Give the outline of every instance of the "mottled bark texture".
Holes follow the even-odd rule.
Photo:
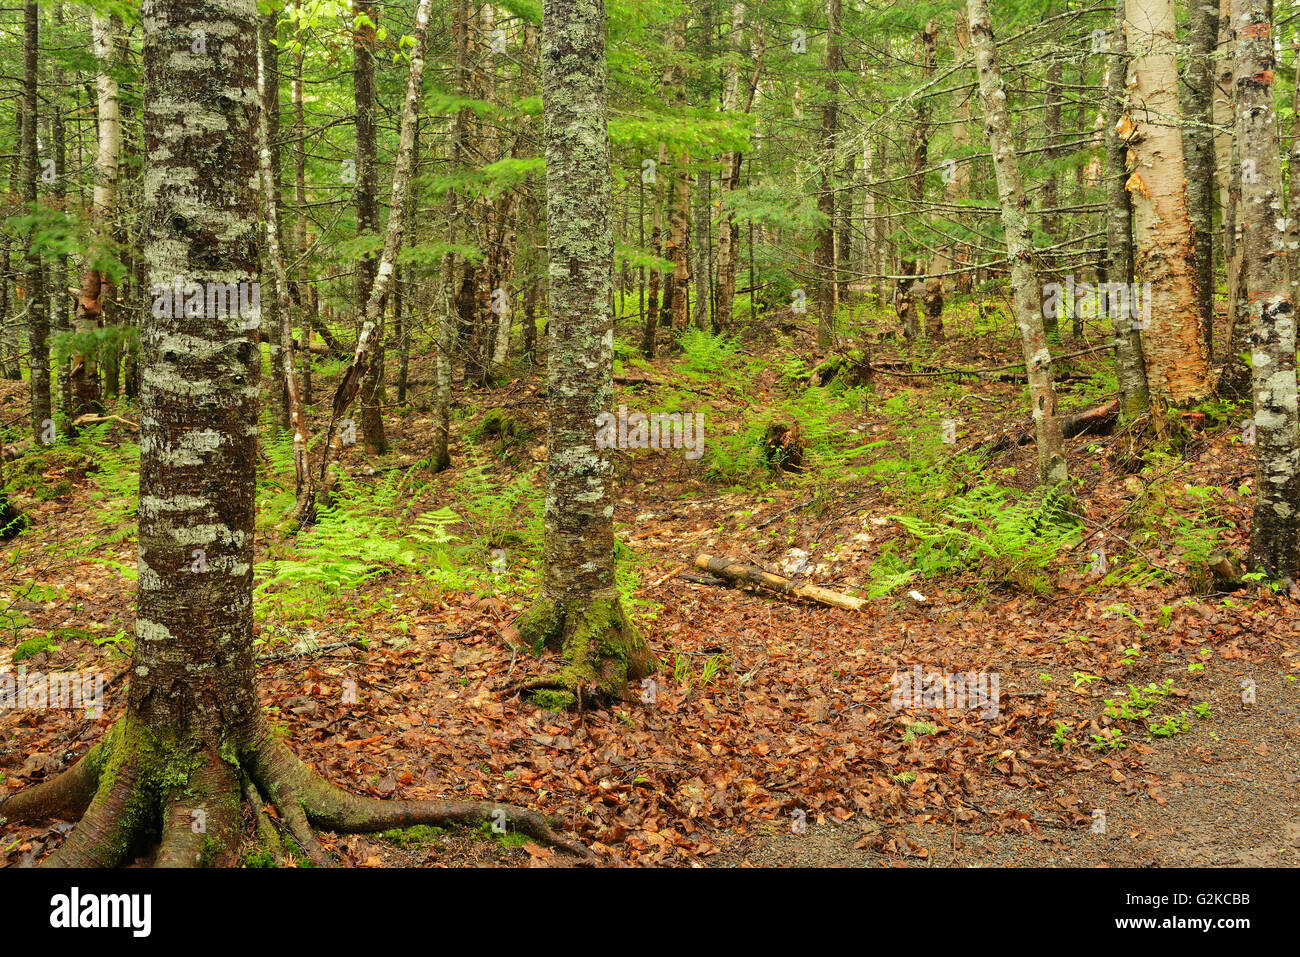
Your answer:
[[[1106,185],[1107,207],[1106,232],[1108,281],[1127,284],[1133,281],[1134,261],[1131,200],[1125,185],[1128,178],[1127,145],[1121,129],[1126,111],[1127,48],[1124,30],[1125,0],[1115,0],[1115,22],[1109,37],[1109,58],[1107,67],[1106,142]],[[1120,397],[1120,419],[1124,422],[1130,421],[1147,410],[1148,396],[1140,330],[1135,327],[1130,310],[1109,309],[1111,324],[1115,337],[1115,358]]]
[[[665,305],[671,326],[679,332],[687,327],[690,317],[689,289],[690,275],[689,263],[691,182],[689,173],[690,153],[684,149],[673,158],[671,174],[671,199],[669,207],[669,258],[674,264]],[[670,44],[675,53],[674,81],[671,87],[676,108],[684,112],[687,103],[686,72],[682,64],[686,43],[686,16],[675,21],[670,38]]]
[[[925,171],[927,167],[932,109],[929,98],[922,96],[917,98],[913,111],[913,121],[909,130],[906,162],[908,174],[907,189],[911,216],[921,216],[923,207],[925,188]],[[917,308],[917,297],[924,293],[925,286],[922,280],[909,278],[920,274],[921,267],[914,254],[900,264],[899,272],[904,278],[898,281],[895,296],[895,311],[901,321],[904,337],[910,339],[916,338],[921,332]],[[937,48],[937,21],[931,20],[925,26],[918,37],[918,56],[920,61],[921,83],[926,83],[934,76]]]
[[[1040,281],[1034,267],[1033,232],[1028,201],[1022,182],[1008,118],[1008,104],[997,56],[986,0],[968,0],[967,9],[988,139],[997,182],[1001,217],[1007,244],[1016,316],[1025,359],[1037,446],[1039,484],[1057,488],[1068,480],[1062,428],[1057,412],[1051,360],[1042,318],[1043,305]]]
[[[1300,569],[1300,426],[1297,415],[1296,306],[1287,274],[1286,229],[1281,207],[1282,191],[1274,103],[1275,68],[1272,24],[1273,0],[1240,0],[1234,3],[1232,28],[1235,35],[1235,98],[1236,132],[1243,164],[1251,163],[1250,172],[1242,174],[1239,215],[1249,302],[1255,314],[1251,350],[1257,490],[1252,523],[1250,561],[1253,568],[1276,578],[1294,579]]]
[[[1201,318],[1194,239],[1189,211],[1182,139],[1178,126],[1179,112],[1174,0],[1127,0],[1125,25],[1130,62],[1128,83],[1130,108],[1125,125],[1131,157],[1127,187],[1133,204],[1135,225],[1135,267],[1139,278],[1152,284],[1150,319],[1142,340],[1150,398],[1160,414],[1155,417],[1158,430],[1168,422],[1163,408],[1193,404],[1211,394],[1209,355]]]
[[[295,473],[295,501],[294,520],[300,524],[309,524],[315,520],[315,488],[309,462],[307,424],[299,391],[293,353],[292,316],[289,282],[282,252],[281,241],[277,155],[272,145],[270,115],[278,110],[278,92],[275,77],[264,51],[269,38],[264,33],[274,29],[274,17],[262,27],[263,54],[258,75],[258,89],[261,108],[257,131],[257,141],[265,242],[262,262],[270,264],[275,298],[274,311],[268,310],[266,322],[268,338],[273,342],[278,338],[278,348],[271,352],[273,380],[270,390],[273,395],[282,391],[292,437],[293,460]]]
[[[739,226],[728,206],[730,194],[736,190],[739,184],[741,156],[740,151],[730,150],[723,154],[719,188],[719,219],[716,249],[716,279],[714,324],[719,330],[729,328],[732,323],[737,259],[739,251]],[[732,5],[725,64],[721,106],[724,113],[736,113],[739,101],[739,72],[738,67],[745,16],[745,3],[737,2]]]
[[[415,45],[412,52],[401,116],[398,145],[389,204],[390,210],[382,251],[363,311],[363,319],[352,361],[341,380],[334,397],[320,472],[320,492],[328,497],[332,489],[331,467],[341,451],[342,438],[337,429],[338,422],[369,379],[370,367],[383,361],[382,346],[383,310],[394,280],[395,265],[404,239],[407,205],[406,196],[411,184],[415,133],[419,116],[420,94],[423,77],[430,0],[419,0],[414,28]]]
[[[260,56],[259,93],[267,135],[267,146],[272,177],[270,193],[263,196],[263,201],[273,203],[277,230],[276,249],[284,245],[280,233],[280,182],[281,168],[279,69],[279,46],[276,41],[279,11],[273,10],[262,15],[259,32]],[[283,286],[282,268],[278,270],[264,261],[262,267],[265,287],[260,297],[262,313],[262,327],[267,333],[269,366],[274,371],[266,385],[267,409],[272,428],[277,432],[292,427],[286,382],[280,374],[284,360],[281,354],[283,342],[279,334],[287,293]],[[263,246],[264,254],[269,247]]]
[[[453,351],[455,347],[458,316],[456,305],[456,255],[453,248],[457,241],[461,216],[457,192],[454,187],[449,187],[445,197],[448,249],[442,260],[438,293],[438,318],[436,336],[435,379],[435,433],[430,457],[433,470],[440,471],[450,467],[450,431]],[[453,88],[458,101],[466,95],[468,62],[468,0],[457,0],[454,19],[455,39],[455,57]],[[449,176],[454,176],[461,166],[465,145],[469,108],[463,107],[457,111],[452,123],[447,166]]]
[[[48,424],[52,423],[51,412],[49,346],[49,298],[41,256],[35,242],[35,227],[28,233],[24,277],[27,313],[28,355],[30,374],[30,405],[32,434],[37,445],[46,444]],[[39,166],[37,153],[38,91],[37,59],[39,40],[39,20],[36,0],[25,0],[24,11],[21,155],[21,199],[28,215],[36,210]]]
[[[1214,269],[1213,221],[1215,201],[1214,73],[1213,59],[1218,42],[1219,22],[1219,0],[1192,0],[1189,4],[1182,103],[1185,122],[1182,134],[1186,168],[1189,213],[1195,247],[1198,302],[1208,356],[1213,357]]]
[[[1044,127],[1044,161],[1053,164],[1060,158],[1062,103],[1062,93],[1061,89],[1063,66],[1058,56],[1053,55],[1047,66],[1043,119]],[[1054,165],[1051,165],[1043,189],[1042,203],[1044,208],[1042,227],[1052,245],[1064,240],[1061,234],[1061,216],[1056,210],[1060,204],[1059,180]],[[1059,322],[1055,310],[1043,317],[1045,333],[1052,342],[1060,342]],[[1055,278],[1061,273],[1054,264],[1048,274]],[[1049,4],[1048,13],[1054,12]]]
[[[561,649],[567,665],[542,683],[583,698],[620,696],[626,683],[648,674],[654,662],[648,647],[624,612],[615,582],[613,470],[609,452],[596,446],[597,417],[612,404],[613,318],[608,301],[613,249],[603,0],[545,0],[542,53],[549,264],[548,436],[543,579],[540,596],[520,621],[519,630],[531,644]]]
[[[355,0],[353,7],[357,20],[353,36],[353,75],[356,141],[356,184],[355,201],[358,237],[377,234],[379,221],[375,75],[374,54],[379,6],[371,0]],[[378,325],[372,348],[373,354],[366,366],[362,385],[360,423],[366,446],[376,453],[386,452],[388,445],[383,423],[384,373],[383,309],[375,320]],[[373,252],[366,252],[358,262],[355,287],[355,306],[358,318],[363,318],[376,278],[377,262]]]
[[[381,801],[347,794],[328,784],[272,734],[255,693],[252,618],[253,525],[259,356],[254,316],[185,308],[168,316],[151,309],[142,326],[140,541],[137,627],[126,713],[77,764],[51,780],[0,800],[0,816],[14,822],[68,814],[81,820],[45,864],[54,866],[111,867],[127,859],[159,821],[163,824],[156,865],[229,864],[243,843],[245,802],[260,836],[277,853],[284,849],[265,819],[269,800],[302,854],[320,866],[330,863],[310,825],[360,832],[417,824],[481,823],[504,810],[507,826],[586,856],[586,851],[553,834],[544,819],[531,811],[469,802]],[[256,200],[257,52],[255,0],[145,0],[142,12],[144,31],[147,242],[144,251],[151,283],[169,286],[175,276],[198,283],[255,282],[258,265]],[[420,0],[416,22],[427,22],[429,0]]]
[[[17,230],[0,229],[0,323],[4,324],[0,332],[0,364],[5,379],[16,380],[21,379],[20,321],[17,317],[17,288],[19,276],[17,270],[11,271],[10,247],[23,241]],[[21,160],[9,164],[7,196],[3,210],[6,220],[19,215],[21,198],[19,178],[22,165]],[[23,126],[24,98],[19,98],[14,111],[15,125],[13,141],[21,147]]]
[[[648,280],[648,302],[643,322],[641,349],[644,356],[654,359],[656,350],[656,339],[660,313],[660,289],[668,290],[669,277],[661,275],[659,269],[651,268]],[[659,171],[665,167],[667,159],[666,144],[660,141],[654,168],[656,172],[651,184],[653,202],[650,251],[657,258],[662,257],[663,251],[664,189]],[[665,78],[670,77],[671,67],[665,71]]]
[[[820,174],[817,202],[822,221],[819,227],[815,257],[815,266],[818,279],[818,323],[817,340],[820,347],[827,347],[833,343],[836,299],[835,199],[836,136],[838,121],[838,83],[841,0],[829,0],[827,8],[826,74],[825,85],[826,101],[823,105],[819,164]]]

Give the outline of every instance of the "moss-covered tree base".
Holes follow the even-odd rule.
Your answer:
[[[585,601],[573,600],[565,602],[543,597],[522,615],[515,626],[528,645],[539,652],[543,647],[560,651],[565,663],[559,672],[519,685],[519,691],[550,691],[539,703],[549,708],[574,705],[581,707],[584,701],[608,701],[622,696],[628,683],[638,681],[654,671],[655,659],[648,645],[627,616],[620,599],[616,596]]]
[[[503,820],[508,828],[588,860],[592,852],[554,832],[545,817],[527,809],[487,802],[381,800],[353,795],[331,785],[275,738],[264,723],[244,741],[209,749],[166,739],[137,721],[124,717],[77,763],[55,778],[0,800],[0,820],[15,823],[57,817],[79,819],[65,841],[43,864],[52,867],[115,867],[129,860],[132,853],[156,844],[155,867],[221,866],[234,864],[243,850],[259,844],[281,863],[289,863],[295,852],[319,867],[333,864],[314,833],[312,826],[341,833],[368,833],[417,825],[476,825]],[[274,807],[274,824],[266,806]]]

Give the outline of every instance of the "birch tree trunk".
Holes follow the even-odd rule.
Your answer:
[[[54,164],[54,181],[51,192],[55,209],[67,209],[67,143],[62,101],[65,88],[65,75],[62,66],[56,61],[52,71],[54,94],[51,98],[51,140]],[[53,278],[50,284],[51,300],[50,327],[55,335],[69,333],[72,329],[71,319],[73,302],[69,285],[69,255],[62,251],[51,263]],[[71,398],[68,361],[66,357],[56,363],[54,373],[58,409],[66,414],[71,411]],[[55,29],[61,34],[65,20],[64,6],[61,1],[55,8]],[[69,431],[75,431],[75,426],[68,425]]]
[[[1215,166],[1215,185],[1218,195],[1219,206],[1225,210],[1227,206],[1235,122],[1232,103],[1233,71],[1233,53],[1231,39],[1231,0],[1219,0],[1218,37],[1212,71],[1214,80],[1213,99]],[[1224,244],[1228,241],[1225,232]]]
[[[1042,319],[1041,285],[1034,266],[1033,231],[1008,118],[1008,104],[997,56],[986,0],[968,0],[967,9],[988,139],[996,177],[1002,223],[1006,237],[1017,322],[1025,358],[1037,445],[1039,484],[1056,488],[1068,480],[1063,434],[1057,411],[1051,360]]]
[[[339,419],[347,410],[370,371],[371,364],[381,361],[382,312],[393,283],[395,264],[403,242],[406,219],[406,194],[410,187],[416,125],[419,117],[420,95],[424,67],[430,0],[418,0],[415,17],[413,46],[401,117],[398,144],[389,205],[390,210],[382,252],[364,311],[364,317],[352,361],[343,376],[334,396],[321,469],[321,492],[328,496],[332,489],[330,467],[341,449],[342,439],[336,429]]]
[[[281,197],[280,192],[281,163],[279,93],[279,48],[276,42],[279,13],[273,10],[262,15],[259,33],[260,52],[259,69],[259,90],[273,175],[271,192],[266,198],[275,205],[276,230],[279,231]],[[286,380],[277,373],[283,366],[281,351],[283,344],[279,336],[281,324],[281,302],[287,302],[287,289],[283,296],[280,289],[280,275],[283,271],[283,260],[279,269],[263,269],[263,274],[270,273],[267,294],[260,297],[263,313],[263,328],[269,331],[268,341],[269,365],[275,371],[267,385],[269,416],[273,430],[292,429]],[[277,249],[283,244],[277,234]]]
[[[597,418],[612,402],[613,319],[609,306],[609,278],[612,259],[610,149],[606,119],[606,78],[603,0],[545,0],[542,61],[546,161],[550,339],[548,386],[547,484],[543,582],[538,600],[520,620],[519,630],[529,643],[561,649],[567,664],[543,683],[578,697],[620,695],[626,682],[647,675],[652,664],[650,650],[625,613],[615,584],[613,471],[609,453],[597,445]]]
[[[1142,339],[1150,398],[1157,411],[1154,421],[1158,430],[1166,426],[1165,407],[1184,406],[1203,400],[1211,391],[1210,365],[1199,303],[1195,248],[1189,211],[1182,138],[1177,126],[1181,110],[1178,102],[1174,0],[1127,0],[1125,25],[1130,62],[1128,85],[1130,109],[1127,119],[1131,174],[1126,184],[1132,200],[1135,224],[1135,268],[1139,277],[1151,283],[1151,315]]]
[[[311,524],[315,519],[315,490],[309,462],[308,443],[308,427],[303,410],[294,361],[290,288],[280,241],[279,174],[271,139],[269,116],[278,106],[275,76],[269,69],[270,64],[264,53],[258,62],[258,93],[262,105],[257,126],[257,137],[265,242],[262,261],[270,263],[274,281],[272,289],[277,299],[272,315],[277,325],[265,327],[269,337],[279,339],[279,346],[272,354],[272,370],[283,385],[272,382],[270,390],[273,395],[283,390],[285,409],[291,431],[295,477],[295,499],[294,520],[300,525]],[[274,16],[265,21],[263,29],[274,28]]]
[[[1235,99],[1236,130],[1243,166],[1239,215],[1249,301],[1255,314],[1251,361],[1257,489],[1251,531],[1250,566],[1276,578],[1294,579],[1300,571],[1300,424],[1297,411],[1296,315],[1295,299],[1288,281],[1285,219],[1279,215],[1282,190],[1274,102],[1275,69],[1272,21],[1273,0],[1234,0],[1232,21],[1235,43]]]

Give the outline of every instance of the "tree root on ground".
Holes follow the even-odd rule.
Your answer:
[[[355,795],[330,784],[261,724],[231,756],[227,749],[180,747],[164,743],[130,718],[123,718],[77,763],[50,780],[0,800],[0,822],[16,823],[55,817],[79,819],[65,841],[42,864],[51,867],[114,867],[126,861],[133,851],[161,835],[154,863],[158,867],[233,865],[248,842],[250,818],[257,841],[283,863],[287,852],[265,809],[268,802],[303,856],[319,867],[333,864],[312,828],[343,833],[372,833],[415,825],[470,826],[493,822],[589,863],[597,859],[590,849],[557,833],[543,815],[521,807],[490,802],[426,800],[383,800]]]

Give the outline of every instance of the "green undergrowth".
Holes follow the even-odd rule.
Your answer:
[[[544,521],[539,469],[511,474],[484,452],[471,451],[462,463],[436,480],[419,465],[362,478],[340,473],[333,502],[319,508],[317,522],[293,536],[267,543],[266,555],[255,567],[256,613],[272,630],[339,617],[354,623],[375,613],[391,612],[400,631],[410,607],[449,592],[467,592],[517,601],[528,600],[539,588]],[[292,507],[292,463],[282,449],[288,438],[267,443],[272,472],[264,484],[263,510]],[[641,559],[619,543],[616,547],[616,580],[631,612],[650,616],[655,606],[635,599]],[[291,490],[286,498],[276,487],[286,482]]]
[[[970,573],[977,574],[982,587],[1009,586],[1030,593],[1046,593],[1054,586],[1053,570],[1062,556],[1080,540],[1080,527],[1061,512],[1056,498],[1042,489],[1026,493],[987,483],[947,499],[930,519],[907,514],[893,515],[905,534],[888,542],[871,568],[872,583],[868,589],[868,597],[883,597],[916,580],[929,581]]]

